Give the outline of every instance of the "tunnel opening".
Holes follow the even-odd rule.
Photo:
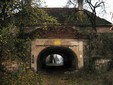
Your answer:
[[[62,55],[60,54],[51,54],[47,56],[45,62],[46,66],[63,66],[64,64],[63,53]]]
[[[37,60],[37,70],[50,71],[61,71],[76,70],[78,67],[78,62],[76,54],[69,48],[67,47],[53,46],[49,46],[51,47],[47,47],[39,53]]]

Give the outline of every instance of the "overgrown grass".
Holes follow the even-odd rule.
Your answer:
[[[0,85],[113,85],[113,70],[107,71],[103,73],[102,71],[102,73],[98,73],[90,72],[90,73],[83,70],[81,71],[75,72],[77,71],[70,72],[70,71],[62,73],[58,72],[56,73],[52,72],[54,73],[40,72],[35,72],[29,68],[27,67],[23,68],[21,68],[18,70],[12,73],[4,72],[2,74],[2,78],[0,80]]]
[[[102,73],[91,73],[81,72],[73,74],[70,74],[69,77],[68,84],[66,85],[113,85],[113,70],[110,71]]]

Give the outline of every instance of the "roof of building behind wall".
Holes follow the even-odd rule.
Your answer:
[[[81,10],[79,10],[76,8],[40,8],[46,11],[49,15],[55,17],[58,21],[59,22],[64,25],[68,24],[69,25],[90,25],[91,24],[89,20],[89,18],[86,14],[85,12],[89,13],[90,14],[92,13],[86,10],[83,10],[83,16],[82,17],[77,13]],[[104,19],[97,16],[96,19],[96,24],[99,25],[111,25],[111,23]]]
[[[78,11],[79,13],[79,10],[75,8],[40,8],[44,10],[49,14],[47,15],[49,15],[56,18],[57,19],[59,23],[62,23],[59,25],[51,25],[49,26],[48,24],[47,30],[42,29],[41,27],[37,25],[35,26],[36,25],[32,26],[28,26],[28,28],[26,27],[27,30],[33,38],[49,38],[47,39],[51,38],[49,39],[53,38],[51,39],[55,38],[68,39],[86,39],[89,37],[85,35],[84,36],[81,32],[80,34],[78,28],[83,28],[88,30],[90,29],[91,31],[91,24],[88,18],[83,11],[84,16],[83,14],[83,20],[80,15],[79,17]],[[96,21],[97,25],[96,24],[97,28],[99,26],[100,28],[110,28],[112,24],[106,20],[99,17],[96,17]],[[85,12],[91,13],[90,12],[85,10]],[[81,21],[78,20],[81,19]],[[108,30],[110,29],[106,29]],[[38,36],[39,35],[41,36]]]

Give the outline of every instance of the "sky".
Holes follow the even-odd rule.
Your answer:
[[[113,23],[113,0],[105,0],[105,7],[106,13],[102,13],[98,8],[97,16],[98,16],[107,20],[112,23]],[[44,0],[45,3],[46,1],[45,5],[49,8],[52,7],[50,8],[64,7],[66,5],[67,1],[68,0]],[[111,17],[112,17],[112,18],[111,19]]]

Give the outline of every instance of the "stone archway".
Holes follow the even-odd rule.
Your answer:
[[[78,68],[78,62],[76,54],[69,48],[68,47],[58,46],[51,46],[47,47],[40,52],[37,58],[37,69],[46,70],[49,68],[50,71],[53,67],[56,71],[57,68],[64,70],[65,69],[66,70],[70,70],[68,69],[74,70]],[[46,59],[48,55],[54,55],[52,54],[57,54],[62,56],[63,60],[63,64],[62,65],[56,64],[52,64],[52,66],[50,66],[46,65]]]
[[[66,63],[66,60],[68,60],[67,63],[64,64],[68,64],[63,66],[67,66],[67,68],[69,64],[69,67],[74,66],[72,65],[73,59],[77,61],[74,62],[76,69],[79,69],[83,67],[84,65],[84,60],[83,51],[85,42],[82,38],[81,40],[79,39],[36,39],[32,41],[31,46],[31,68],[33,68],[36,72],[37,70],[38,69],[43,68],[44,64],[45,65],[44,63],[46,58],[45,57],[51,54],[57,54],[61,55],[63,54],[67,56],[74,56],[69,58],[68,57],[64,57],[66,58],[63,57],[65,60]],[[42,63],[39,63],[40,62]]]

